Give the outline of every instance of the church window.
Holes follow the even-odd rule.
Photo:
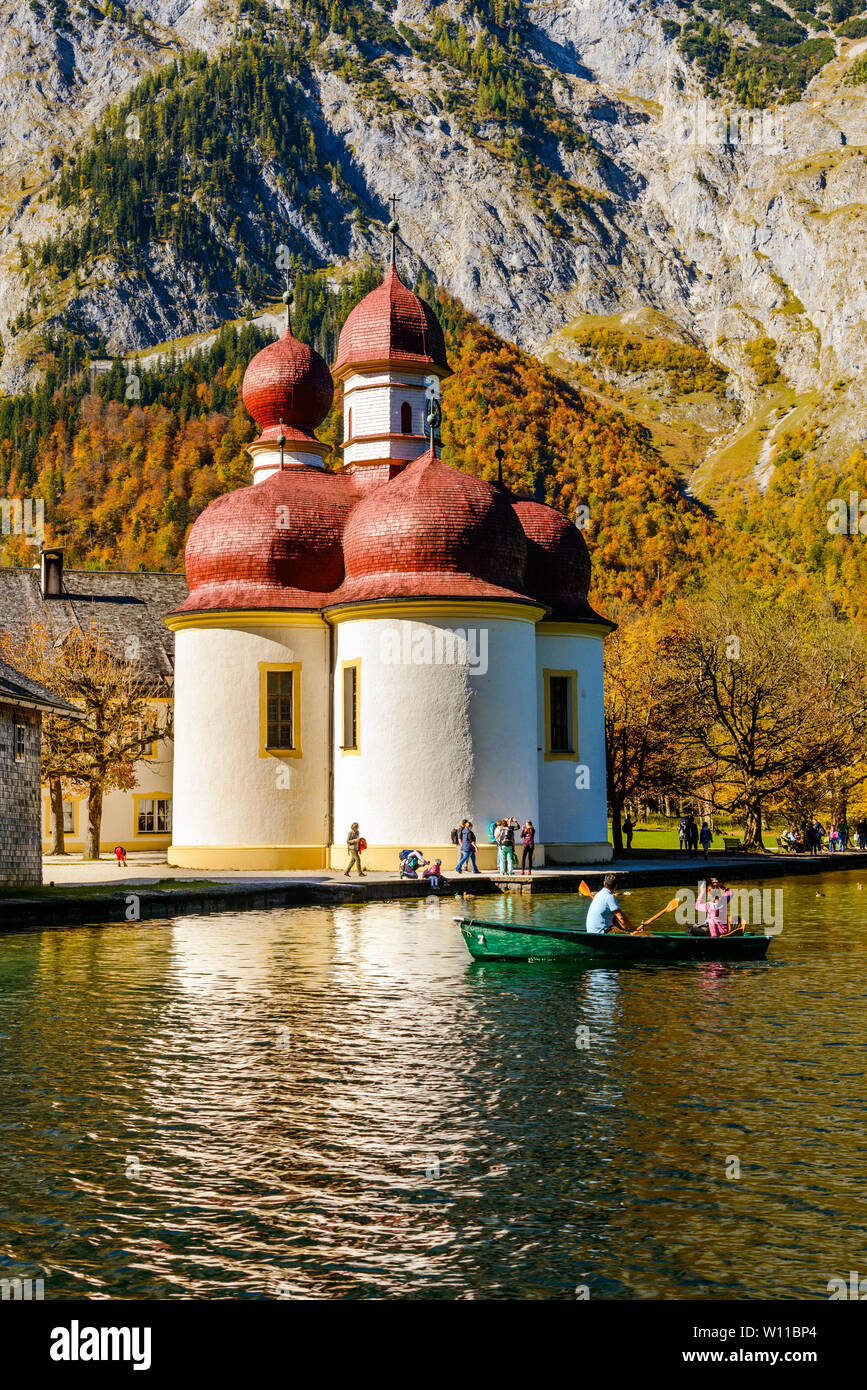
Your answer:
[[[545,696],[545,759],[570,758],[577,756],[577,672],[546,670],[544,674]]]
[[[135,797],[137,834],[166,834],[171,832],[172,826],[172,804],[170,798],[145,797]]]
[[[360,749],[359,730],[360,718],[360,706],[359,702],[360,690],[359,680],[360,670],[360,660],[342,663],[342,728],[343,734],[341,748],[342,752],[358,753]]]
[[[347,413],[346,440],[350,440],[352,436],[352,408],[350,407]]]
[[[405,435],[412,434],[412,408],[410,402],[404,401],[401,406],[401,433]]]
[[[278,754],[300,757],[300,663],[286,663],[276,664],[260,663],[260,757]]]
[[[15,727],[15,761],[22,761],[25,759],[26,749],[26,741],[25,726],[18,723]]]

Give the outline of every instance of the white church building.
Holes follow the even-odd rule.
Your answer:
[[[250,447],[253,484],[215,499],[194,523],[185,552],[189,596],[165,619],[175,635],[174,809],[170,863],[198,869],[345,869],[347,831],[356,820],[367,843],[365,867],[395,870],[400,848],[416,848],[454,868],[450,831],[466,816],[475,823],[481,869],[495,867],[488,822],[512,814],[537,825],[537,863],[601,862],[612,857],[607,834],[603,697],[603,639],[612,626],[587,603],[591,564],[582,534],[562,513],[444,464],[426,424],[430,390],[450,374],[441,327],[431,307],[404,286],[392,262],[382,283],[351,312],[342,331],[333,376],[321,357],[287,331],[252,360],[243,381],[243,400],[261,431]],[[314,433],[330,409],[336,380],[343,390],[343,464],[337,472],[324,469],[325,447]]]

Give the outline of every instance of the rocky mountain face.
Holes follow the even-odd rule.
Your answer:
[[[351,5],[337,34],[322,34],[323,47],[347,61],[312,61],[286,80],[286,100],[305,113],[319,151],[341,174],[321,184],[326,213],[311,219],[304,188],[289,186],[272,150],[260,149],[257,196],[233,204],[250,259],[272,268],[280,245],[334,268],[384,251],[388,199],[396,194],[406,269],[427,271],[492,328],[568,372],[586,353],[574,341],[574,324],[594,319],[622,328],[637,320],[702,347],[729,371],[730,409],[709,414],[691,485],[704,497],[748,476],[767,487],[777,436],[808,418],[818,447],[842,461],[867,430],[867,401],[862,366],[867,303],[867,87],[852,81],[867,40],[833,35],[827,10],[813,23],[834,53],[794,102],[741,111],[724,89],[709,98],[706,76],[676,37],[691,0],[499,0],[476,3],[399,0],[392,9],[364,6],[382,24],[376,43],[354,32]],[[62,208],[56,196],[61,167],[70,150],[84,147],[104,111],[177,53],[224,54],[238,31],[237,7],[214,0],[142,0],[135,9],[13,0],[0,39],[0,335],[3,347],[0,389],[17,390],[37,369],[40,334],[67,322],[104,338],[111,353],[128,353],[213,327],[220,318],[244,312],[250,292],[231,283],[205,293],[196,262],[152,238],[134,261],[108,247],[73,274],[48,278],[22,260],[47,237],[61,242],[91,216],[86,201]],[[492,13],[495,34],[519,26],[516,50],[543,82],[547,117],[529,161],[517,157],[509,123],[477,109],[470,120],[459,94],[475,83],[459,53],[461,23],[472,46]],[[240,27],[281,25],[283,10],[258,0],[241,14]],[[223,221],[202,205],[216,241],[235,254]],[[309,29],[320,9],[294,8]],[[430,47],[445,24],[453,40]]]

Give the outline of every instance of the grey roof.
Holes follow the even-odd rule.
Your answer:
[[[174,638],[162,619],[185,599],[188,591],[184,575],[148,572],[63,570],[61,597],[42,598],[38,569],[0,567],[0,631],[7,630],[15,638],[23,638],[35,622],[41,623],[58,639],[72,631],[98,627],[118,654],[130,656],[131,643],[144,680],[153,683],[173,673]]]
[[[77,707],[58,697],[45,687],[31,679],[4,661],[0,658],[0,702],[35,707],[46,710],[72,714],[82,718],[82,713]]]

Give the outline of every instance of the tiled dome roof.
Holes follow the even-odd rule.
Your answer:
[[[345,521],[358,496],[349,477],[311,468],[295,466],[275,473],[260,483],[222,495],[209,505],[193,525],[186,546],[186,569],[190,595],[177,611],[283,608],[321,608],[341,583],[344,573],[341,539]]]
[[[530,602],[523,584],[526,556],[525,535],[506,497],[488,483],[448,466],[429,452],[406,467],[396,478],[360,500],[347,524],[344,535],[345,582],[332,600],[336,603],[406,597],[486,598]]]
[[[591,578],[590,558],[585,540],[579,529],[564,515],[554,508],[531,500],[513,499],[512,508],[519,520],[527,539],[526,588],[542,603],[551,609],[553,618],[572,618],[579,620],[598,621],[598,617],[589,606],[587,599]]]
[[[449,371],[442,328],[432,308],[405,286],[393,264],[389,269],[382,284],[367,295],[350,313],[340,334],[337,359],[334,370],[339,375],[348,365],[375,362],[413,363],[439,367],[445,374]]]
[[[263,432],[264,437],[278,436],[281,419],[287,438],[310,437],[329,411],[333,397],[333,382],[327,365],[321,356],[293,335],[288,327],[279,340],[266,346],[249,363],[242,384],[243,403]]]

